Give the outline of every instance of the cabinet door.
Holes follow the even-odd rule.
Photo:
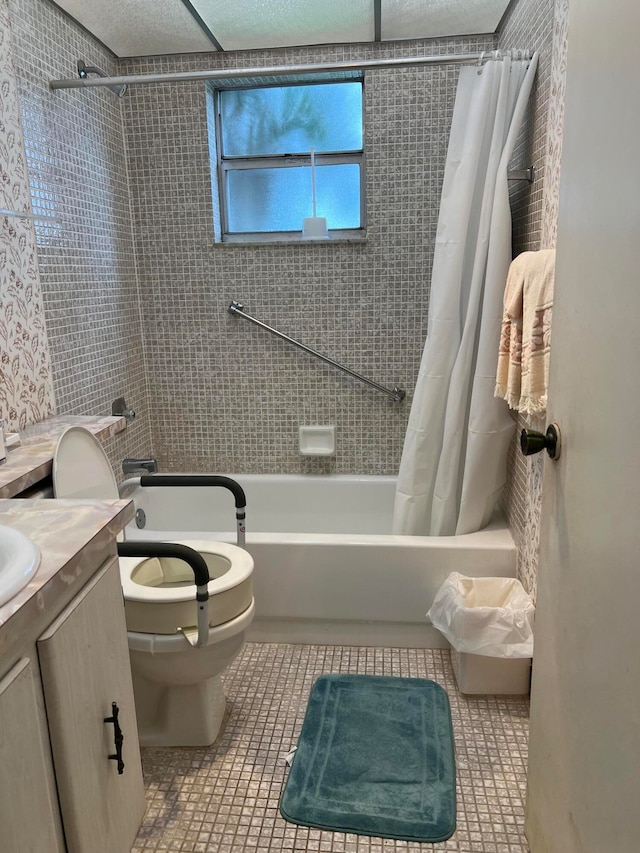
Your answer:
[[[38,705],[36,677],[34,673],[35,665],[27,658],[22,658],[0,682],[0,825],[1,835],[0,848],[7,853],[38,853],[42,851],[63,852],[57,798],[51,765],[46,719],[43,711]]]
[[[113,853],[129,853],[144,813],[144,794],[122,593],[117,560],[112,558],[95,576],[37,642],[62,819],[69,853],[93,853],[98,850]],[[124,737],[123,747],[124,773],[119,775],[116,761],[108,759],[115,752],[113,724],[104,722],[112,713],[112,701],[119,706],[119,721]]]

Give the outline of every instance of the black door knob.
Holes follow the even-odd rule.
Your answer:
[[[557,461],[560,455],[561,445],[561,436],[558,424],[553,423],[548,426],[545,434],[534,430],[523,429],[520,438],[520,445],[523,454],[527,456],[535,454],[546,449],[549,457]]]

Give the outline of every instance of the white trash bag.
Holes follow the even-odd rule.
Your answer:
[[[454,572],[442,584],[427,615],[434,627],[438,629],[458,652],[469,653],[498,658],[528,658],[533,656],[533,631],[535,607],[531,598],[517,579],[496,577],[470,578]]]

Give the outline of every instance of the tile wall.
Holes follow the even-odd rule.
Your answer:
[[[386,385],[414,386],[426,327],[430,275],[441,180],[456,83],[455,68],[368,72],[366,81],[367,243],[338,245],[222,246],[214,245],[204,86],[189,83],[133,89],[120,101],[107,91],[49,93],[45,82],[52,77],[74,76],[78,57],[114,72],[264,65],[492,49],[495,37],[159,58],[117,61],[47,0],[8,0],[34,209],[60,218],[37,228],[38,252],[58,412],[108,414],[111,400],[123,393],[138,412],[138,422],[111,448],[113,461],[154,450],[167,470],[396,472],[411,399],[400,406],[226,313],[231,298],[241,299],[248,311]],[[514,164],[536,163],[537,183],[513,187],[515,252],[554,245],[568,0],[516,0],[503,23],[498,46],[540,48],[541,60],[532,109]],[[522,459],[513,446],[506,496],[507,513],[521,551],[521,576],[534,592],[542,462]],[[297,428],[302,423],[336,423],[339,454],[328,463],[298,456]],[[53,408],[45,346],[39,337],[41,385],[26,382],[24,419],[36,420]],[[27,248],[34,230],[14,224],[11,240]],[[35,271],[34,251],[24,250],[28,268]],[[35,288],[33,310],[42,318]]]
[[[517,0],[511,6],[501,28],[499,46],[506,48],[525,46],[540,52],[539,67],[526,124],[520,137],[514,160],[520,166],[536,165],[536,177],[533,186],[525,184],[514,186],[511,193],[513,216],[513,238],[514,256],[523,251],[555,247],[562,138],[562,130],[569,2],[564,0]],[[516,429],[509,455],[505,501],[506,512],[519,552],[518,574],[526,588],[535,598],[536,593],[544,453],[528,458],[520,454],[518,438],[522,428],[545,429],[545,420],[514,415]]]
[[[131,227],[129,189],[120,100],[108,90],[51,92],[47,85],[50,78],[77,76],[76,61],[80,59],[115,74],[115,61],[108,52],[47,0],[9,0],[15,66],[19,81],[25,147],[34,211],[59,217],[35,228],[58,414],[111,414],[111,401],[123,393],[138,412],[138,422],[110,443],[109,450],[115,466],[127,455],[144,455],[151,449],[144,356],[141,332],[136,267]]]
[[[368,237],[366,243],[223,246],[214,243],[206,106],[204,84],[175,84],[133,88],[123,104],[129,158],[134,224],[149,375],[154,448],[165,469],[265,472],[335,471],[342,473],[394,474],[397,470],[426,329],[432,259],[441,183],[457,79],[457,67],[369,71],[365,80],[365,134]],[[142,73],[215,67],[255,67],[281,64],[485,50],[494,47],[493,36],[444,40],[247,52],[120,62],[123,72]],[[401,406],[226,312],[232,298],[241,301],[248,312],[386,386],[401,384],[410,392]],[[302,424],[336,424],[337,446],[336,460],[308,459],[298,453],[298,426]]]

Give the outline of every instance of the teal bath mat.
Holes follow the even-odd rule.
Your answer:
[[[322,829],[421,842],[439,842],[447,839],[454,833],[456,816],[454,746],[448,697],[444,689],[434,682],[426,679],[353,675],[323,675],[313,685],[297,749],[280,804],[281,815],[290,822]]]

